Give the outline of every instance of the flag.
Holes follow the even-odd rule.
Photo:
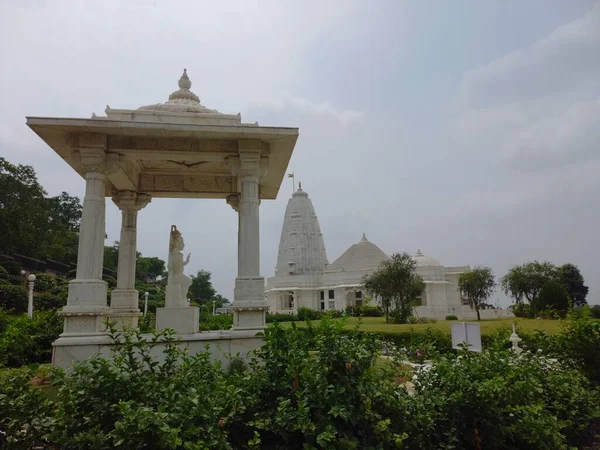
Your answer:
[[[294,178],[294,173],[288,173],[288,177],[290,178]]]

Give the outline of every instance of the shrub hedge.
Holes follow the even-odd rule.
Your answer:
[[[265,345],[244,363],[237,363],[229,373],[212,361],[208,352],[189,357],[166,334],[167,346],[160,364],[150,356],[153,343],[141,341],[137,332],[123,335],[113,357],[104,359],[98,357],[77,364],[69,372],[58,371],[51,382],[59,389],[54,399],[42,394],[41,390],[30,385],[36,371],[25,369],[0,373],[0,429],[6,437],[5,448],[186,449],[428,449],[452,448],[519,449],[542,448],[564,450],[580,444],[590,423],[600,418],[600,396],[581,373],[561,361],[554,363],[536,354],[525,353],[519,357],[504,349],[488,349],[481,354],[465,351],[437,357],[434,368],[416,372],[414,395],[410,395],[397,379],[400,369],[393,360],[386,366],[377,365],[380,343],[372,334],[342,330],[343,325],[325,318],[320,325],[311,327],[312,335],[297,327],[285,328],[275,324],[265,330]]]

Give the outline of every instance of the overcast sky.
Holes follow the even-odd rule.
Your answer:
[[[578,264],[590,288],[588,301],[600,304],[600,219],[600,3],[588,1],[513,0],[493,1],[338,1],[334,0],[144,1],[2,0],[0,6],[0,155],[13,162],[34,165],[42,184],[52,196],[64,191],[83,198],[85,181],[25,126],[25,116],[88,117],[103,113],[106,106],[126,109],[167,100],[185,66],[203,105],[225,113],[241,113],[244,121],[264,125],[300,127],[300,136],[290,166],[313,201],[324,236],[330,263],[364,233],[387,253],[421,251],[447,265],[488,265],[500,278],[511,265],[536,259]],[[167,257],[169,225],[176,223],[193,257],[188,270],[209,269],[219,292],[232,298],[237,254],[235,213],[224,201],[156,199],[138,215],[138,248],[145,256]],[[261,203],[261,261],[263,276],[273,276],[285,206],[292,191],[291,180],[284,180],[278,199]],[[120,213],[107,199],[107,245],[119,239]],[[508,302],[499,291],[492,299]]]

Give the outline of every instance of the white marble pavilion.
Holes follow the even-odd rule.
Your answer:
[[[170,94],[166,102],[130,109],[105,108],[106,116],[79,118],[27,117],[27,125],[85,180],[86,185],[79,239],[79,250],[76,278],[70,282],[67,304],[60,313],[64,319],[64,331],[54,345],[53,363],[63,365],[101,351],[108,345],[106,325],[107,318],[121,326],[137,327],[139,315],[138,292],[134,289],[137,224],[137,213],[155,197],[216,198],[226,200],[238,214],[238,261],[233,302],[234,326],[230,332],[195,334],[198,328],[193,319],[194,309],[180,305],[166,305],[162,319],[157,313],[157,328],[173,328],[191,345],[203,347],[208,340],[219,341],[225,346],[236,347],[236,338],[253,338],[265,325],[264,279],[260,273],[259,207],[261,200],[275,199],[298,137],[298,128],[260,126],[256,123],[242,123],[240,114],[224,114],[202,105],[198,96],[191,91],[191,82],[185,70],[178,83],[179,89]],[[107,283],[102,280],[103,255],[105,236],[105,203],[108,196],[123,211],[116,289],[112,291],[110,302],[107,296]],[[181,230],[188,235],[201,230]],[[169,238],[165,229],[165,247]]]
[[[266,296],[271,313],[295,313],[301,306],[321,311],[343,310],[348,306],[361,305],[368,294],[362,284],[363,277],[375,271],[389,256],[363,234],[362,238],[350,247],[332,263],[328,263],[323,235],[311,200],[306,192],[300,187],[289,200],[285,213],[279,246],[275,276],[267,279]],[[423,277],[426,287],[420,298],[420,306],[415,307],[415,315],[443,319],[446,315],[455,314],[459,319],[476,318],[476,313],[462,297],[458,285],[458,277],[470,266],[444,266],[437,260],[418,251],[414,258],[417,268],[417,273]],[[506,313],[502,310],[482,310],[482,317],[500,317]]]

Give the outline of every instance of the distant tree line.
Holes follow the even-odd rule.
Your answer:
[[[584,283],[584,279],[576,265],[568,263],[561,266],[556,266],[549,262],[533,261],[512,267],[505,276],[500,279],[500,286],[505,293],[513,298],[515,304],[513,308],[515,315],[533,317],[541,313],[552,315],[565,315],[570,308],[587,304],[588,287]],[[380,299],[388,323],[390,315],[394,323],[406,323],[412,315],[412,311],[424,289],[424,280],[416,273],[416,263],[408,253],[395,253],[390,259],[383,262],[377,270],[363,279],[363,284],[366,290]],[[479,321],[480,310],[492,307],[487,302],[495,290],[497,283],[491,268],[478,266],[459,275],[458,285],[462,295],[476,312]]]

